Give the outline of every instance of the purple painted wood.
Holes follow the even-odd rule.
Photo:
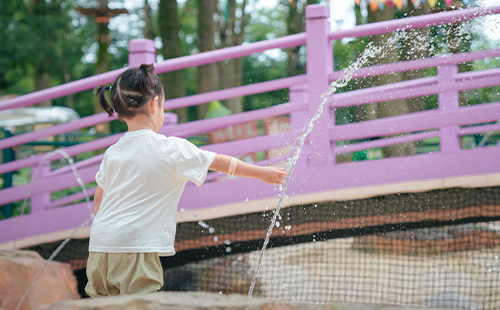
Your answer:
[[[78,200],[85,199],[85,194],[81,191],[56,200],[51,201],[48,205],[48,208],[54,208],[63,206]],[[94,196],[96,189],[96,187],[92,187],[94,188],[86,189],[87,194],[90,198]]]
[[[306,78],[304,75],[247,85],[226,90],[217,91],[173,99],[165,101],[165,109],[169,110],[181,107],[193,106],[202,103],[210,102],[216,100],[223,100],[239,96],[243,96],[281,89],[305,82]],[[96,125],[108,121],[117,120],[116,116],[110,117],[104,112],[98,114],[86,117],[79,120],[57,125],[44,129],[15,136],[10,138],[0,140],[0,149],[3,149],[14,146],[34,141],[43,137],[51,136]],[[165,125],[172,124],[177,122],[177,115],[170,113],[165,113]]]
[[[307,109],[302,111],[297,111],[290,114],[291,130],[297,132],[305,132],[309,119]],[[307,84],[300,84],[302,85],[297,85],[289,89],[289,102],[293,104],[298,104],[309,101],[308,94]],[[310,150],[308,144],[304,144],[302,151],[302,156],[299,157],[295,165],[295,168],[298,169],[306,168],[307,164],[307,159],[309,156]]]
[[[333,102],[335,108],[352,106],[409,98],[427,96],[449,91],[460,91],[495,86],[499,85],[500,69],[483,70],[488,72],[482,73],[487,76],[471,78],[474,75],[466,74],[468,75],[457,74],[454,81],[432,85],[416,86],[414,87],[408,86],[408,82],[395,83],[395,90],[390,90],[390,86],[385,85],[373,87],[367,90],[357,90],[340,94],[334,94],[329,96],[329,102]],[[405,88],[398,87],[399,83],[404,83]],[[463,76],[470,77],[465,80]],[[371,96],[366,96],[367,92]]]
[[[335,127],[331,134],[333,141],[341,141],[375,137],[436,129],[445,126],[460,126],[477,124],[497,121],[500,117],[500,102],[462,107],[456,110],[430,110],[362,122],[340,125]]]
[[[280,89],[288,88],[294,85],[305,83],[307,79],[305,75],[299,75],[297,76],[283,78],[271,81],[264,82],[227,89],[195,95],[172,99],[165,102],[165,109],[175,109],[185,107],[192,106],[217,100],[223,100],[240,96],[244,96],[267,92]]]
[[[129,67],[138,67],[142,64],[151,64],[156,63],[156,49],[152,40],[146,39],[134,39],[129,42],[129,54],[128,58],[129,62]]]
[[[299,135],[295,132],[285,132],[287,133],[273,135],[263,136],[226,142],[223,143],[207,145],[202,147],[203,149],[217,153],[233,156],[248,154],[280,147],[296,145],[296,139]]]
[[[79,169],[91,166],[98,165],[101,163],[104,156],[104,154],[100,154],[90,158],[74,163],[75,168],[78,172]],[[49,173],[50,177],[56,176],[59,175],[66,173],[72,173],[72,169],[71,165],[68,165],[61,168],[57,169],[54,170]]]
[[[401,72],[428,68],[440,66],[448,64],[458,64],[466,62],[469,62],[480,59],[500,57],[500,49],[494,49],[492,50],[486,50],[462,53],[458,54],[449,54],[441,55],[431,58],[412,60],[365,67],[358,69],[351,77],[356,78],[371,76],[374,76],[397,72]],[[330,83],[341,77],[344,71],[335,71],[329,75]]]
[[[162,127],[159,132],[169,136],[173,135],[183,137],[187,137],[226,127],[232,125],[256,120],[267,117],[286,114],[304,109],[304,105],[281,104],[270,108],[252,111],[214,119],[201,120],[182,124],[174,126],[172,125]],[[70,156],[94,150],[105,148],[117,142],[125,133],[113,135],[92,141],[79,144],[64,149]],[[36,164],[43,158],[44,154],[41,154],[27,158],[18,160],[0,165],[0,174]],[[51,161],[61,159],[63,155],[57,154],[51,157]]]
[[[51,198],[50,196],[50,192],[45,192],[47,193],[42,193],[38,195],[31,195],[30,204],[30,213],[38,213],[45,210],[50,202]],[[44,180],[50,172],[50,161],[46,161],[40,165],[35,165],[31,167],[30,175],[32,180],[36,179],[37,180]]]
[[[44,234],[69,229],[75,229],[86,220],[90,218],[90,214],[88,209],[86,203],[81,203],[66,207],[53,209],[38,213],[24,215],[21,217],[14,217],[2,220],[1,223],[2,232],[0,235],[0,243],[4,243],[16,239],[16,231],[19,231],[17,238],[20,239],[32,236]],[[17,229],[19,224],[19,230]]]
[[[458,152],[461,148],[461,143],[460,138],[457,133],[458,129],[458,126],[444,126],[440,128],[440,152]],[[441,111],[459,110],[459,95],[458,91],[450,90],[451,91],[441,92],[438,95],[438,109]],[[455,81],[455,77],[458,72],[458,68],[457,65],[446,65],[438,67],[438,85],[452,83]]]
[[[312,158],[308,165],[298,166],[288,192],[293,195],[327,190],[468,175],[498,172],[500,167],[493,164],[500,154],[500,148],[495,147],[421,155],[362,162],[333,164],[331,159],[335,153],[416,140],[438,135],[436,131],[384,139],[351,145],[346,148],[330,150],[330,142],[414,132],[449,127],[455,128],[450,138],[457,140],[459,135],[480,130],[498,129],[497,125],[487,125],[474,128],[456,128],[460,126],[500,120],[500,103],[495,103],[462,108],[427,111],[364,122],[333,127],[334,121],[329,109],[324,117],[318,122],[309,142],[314,142],[304,153]],[[289,104],[216,119],[206,120],[162,128],[161,133],[184,137],[270,116],[291,114],[293,131],[281,135],[267,136],[206,146],[210,150],[231,155],[250,153],[296,142],[296,135],[317,108],[320,96],[326,89],[331,78],[335,78],[341,72],[332,72],[332,57],[330,39],[345,35],[363,35],[393,31],[392,27],[418,28],[423,26],[423,18],[434,24],[461,19],[469,19],[485,13],[488,9],[473,9],[398,20],[357,27],[353,30],[329,33],[328,11],[325,7],[314,5],[306,8],[307,33],[206,53],[169,60],[157,65],[156,72],[165,72],[217,61],[245,56],[271,48],[296,46],[306,43],[308,51],[308,71],[306,76],[294,77],[168,101],[166,108],[181,107],[292,86]],[[348,106],[425,95],[499,85],[500,69],[457,74],[446,81],[435,77],[335,95],[331,98],[333,107]],[[188,184],[179,206],[193,210],[252,199],[277,197],[277,192],[271,187],[256,180],[237,179],[220,182],[209,182],[200,188]],[[27,215],[23,218],[21,229],[23,237],[75,227],[90,215],[84,203]],[[439,57],[423,60],[365,68],[356,73],[357,77],[451,64],[487,57],[498,57],[499,49]],[[47,90],[42,96],[55,96],[50,98],[39,97],[40,92],[0,103],[0,107],[23,106],[81,91],[81,87],[91,88],[98,84],[111,82],[119,73],[116,71]],[[32,197],[78,185],[69,168],[62,168],[52,173],[42,180],[34,180]],[[151,41],[141,41],[145,48],[135,50],[131,47],[131,63],[155,62]],[[79,163],[79,173],[85,183],[94,182],[100,156]],[[75,123],[40,133],[68,132],[70,128],[85,128],[108,120],[105,115],[97,115],[80,121]],[[26,185],[0,191],[0,205],[24,198],[27,189]],[[109,146],[117,136],[67,148],[74,155],[96,148]],[[60,206],[82,197],[80,193],[49,203],[51,207]],[[41,157],[19,160],[25,166],[37,164]],[[0,243],[12,240],[11,228],[8,234],[0,234]],[[0,221],[2,229],[12,227],[13,220]],[[19,142],[27,137],[34,140],[37,134],[30,134],[15,141]],[[0,164],[0,172],[13,167]],[[4,139],[0,144],[7,145],[14,140]],[[142,53],[143,58],[133,56],[134,51]],[[225,191],[231,195],[213,195]],[[70,85],[74,91],[64,93]],[[500,12],[500,6],[491,11]],[[211,174],[210,179],[219,177]],[[304,90],[295,93],[293,89]]]
[[[462,136],[465,135],[469,135],[490,132],[500,131],[500,124],[497,123],[495,124],[478,126],[468,127],[458,130],[458,135]]]
[[[396,137],[385,138],[377,140],[357,143],[348,145],[338,146],[334,149],[333,154],[339,154],[355,152],[372,148],[385,147],[398,144],[418,141],[439,136],[439,132],[435,131],[430,131],[432,132],[427,132],[408,135]]]
[[[193,55],[171,59],[155,64],[155,73],[161,73],[174,71],[186,68],[229,59],[237,58],[274,48],[283,48],[296,46],[305,44],[306,33],[302,33],[277,39],[258,42]],[[116,78],[120,74],[129,67],[127,67],[116,70],[77,81],[71,82],[65,84],[0,102],[0,111],[12,108],[24,107],[48,100],[91,89],[98,85],[112,83]]]
[[[67,173],[59,176],[42,179],[36,179],[31,184],[30,197],[46,193],[48,193],[80,185],[73,174]],[[25,184],[0,190],[0,205],[6,204],[24,199],[28,192],[30,184]],[[89,167],[80,169],[78,172],[84,185],[95,181],[95,176],[99,169],[99,165]]]
[[[404,30],[414,29],[445,24],[462,22],[484,16],[500,13],[500,6],[496,6],[492,7],[480,7],[462,10],[458,10],[445,13],[431,14],[407,18],[398,19],[379,23],[372,23],[358,26],[354,28],[345,30],[340,30],[333,32],[329,35],[330,40],[339,40],[348,37],[359,37],[368,36]]]
[[[280,147],[292,145],[296,140],[297,132],[286,132],[288,133],[267,136],[263,136],[252,138],[233,141],[217,144],[208,145],[201,148],[214,152],[234,156],[239,155],[248,154]],[[43,179],[35,179],[31,185],[30,197],[44,194],[68,188],[79,185],[73,174],[69,171],[65,173]],[[0,205],[6,204],[24,199],[30,186],[29,184],[18,186],[0,190]],[[87,167],[81,167],[78,171],[83,182],[86,183],[94,182],[96,174],[100,166],[98,165]],[[50,200],[43,205],[48,206]]]
[[[490,164],[500,158],[500,147],[495,147],[461,151],[456,154],[450,153],[437,153],[359,162],[341,163],[334,165],[297,170],[289,186],[289,194],[297,195],[346,188],[354,188],[364,186],[426,180],[440,179],[445,176],[449,177],[473,175],[500,172],[500,166]],[[179,208],[189,209],[196,216],[196,210],[245,200],[270,198],[275,197],[277,202],[278,192],[273,187],[253,179],[238,179],[221,182],[213,182],[205,184],[201,187],[187,186],[179,204]],[[85,203],[81,203],[62,208],[53,209],[39,213],[23,215],[21,222],[18,238],[22,238],[74,228],[89,218],[89,212]],[[14,239],[19,218],[15,217],[1,221],[2,233],[0,237],[0,244]],[[232,195],[213,195],[222,191]]]
[[[268,117],[275,116],[284,115],[303,110],[306,108],[306,103],[298,103],[294,104],[288,103],[278,105],[264,109],[245,112],[240,113],[218,118],[206,119],[180,124],[172,128],[166,129],[161,129],[159,133],[169,136],[173,135],[183,137],[187,137],[227,127],[232,125],[244,123],[261,119]]]
[[[238,58],[265,51],[265,50],[277,48],[285,48],[303,45],[306,40],[306,33],[301,33],[275,39],[246,44],[240,46],[230,47],[214,51],[211,51],[189,56],[180,57],[159,63],[155,67],[155,72],[160,73],[174,71],[190,67],[198,66],[230,59]]]
[[[465,176],[500,172],[500,165],[491,165],[500,159],[500,147],[489,147],[480,149],[466,150],[456,153],[435,153],[383,159],[371,161],[340,163],[333,165],[319,166],[296,170],[287,190],[288,195],[301,195],[301,194],[377,185],[416,181],[441,179],[445,177]],[[238,179],[224,182],[217,182],[205,184],[201,187],[186,187],[179,204],[179,208],[190,209],[194,215],[198,209],[238,202],[243,202],[247,199],[260,199],[276,197],[277,204],[279,192],[257,180],[249,179]],[[221,190],[232,195],[213,195]],[[270,209],[276,207],[269,205]]]
[[[407,93],[409,89],[417,87],[428,86],[436,84],[438,80],[437,77],[427,77],[421,79],[406,81],[384,85],[371,87],[363,89],[350,91],[341,93],[336,93],[329,97],[331,98],[330,104],[332,108],[338,108],[347,106],[358,105],[357,102],[361,100],[365,103],[371,103],[370,99],[371,99],[380,94],[388,92],[403,91]]]
[[[128,68],[122,68],[113,71],[75,81],[35,92],[0,102],[0,111],[7,110],[7,109],[24,107],[44,101],[62,97],[72,94],[91,89],[96,86],[102,84],[107,84],[113,82],[117,76]]]
[[[333,72],[333,53],[332,44],[328,38],[330,25],[327,19],[330,17],[330,12],[328,7],[321,5],[310,5],[306,7],[306,31],[309,34],[306,39],[307,51],[307,75],[309,107],[308,116],[310,119],[318,112],[318,108],[322,101],[322,94],[328,90],[329,84],[328,76]],[[331,112],[326,105],[323,113],[320,118],[316,121],[314,131],[308,136],[307,141],[310,150],[306,156],[310,165],[323,165],[331,163],[333,159],[330,149],[329,137],[330,129],[333,125]]]

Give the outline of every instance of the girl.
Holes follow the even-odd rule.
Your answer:
[[[111,116],[116,111],[120,120],[127,123],[128,131],[118,142],[107,149],[96,177],[97,187],[94,199],[94,220],[90,234],[89,257],[87,265],[88,283],[85,290],[90,297],[155,292],[163,286],[163,272],[159,257],[175,255],[174,247],[176,224],[176,212],[178,203],[186,183],[190,180],[199,186],[204,182],[208,170],[212,170],[238,176],[259,179],[268,184],[280,184],[288,174],[281,169],[251,165],[228,156],[202,150],[184,139],[157,134],[164,121],[164,90],[159,78],[153,72],[153,65],[143,65],[139,68],[131,68],[119,75],[111,87],[101,86],[95,88],[94,92],[99,98],[100,105]],[[111,90],[112,108],[105,97],[106,90]]]

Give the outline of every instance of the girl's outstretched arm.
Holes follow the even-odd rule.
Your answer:
[[[286,179],[287,173],[283,169],[269,166],[265,167],[249,164],[237,159],[235,159],[236,166],[234,171],[234,175],[238,176],[258,179],[268,184],[279,184]],[[230,156],[217,154],[213,162],[208,169],[212,170],[227,174],[229,174],[230,167],[233,157]]]

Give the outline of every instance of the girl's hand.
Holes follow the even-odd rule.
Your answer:
[[[277,185],[283,182],[286,178],[288,174],[281,168],[272,167],[268,166],[270,167],[261,167],[262,171],[259,177],[260,180],[268,184],[273,185]]]

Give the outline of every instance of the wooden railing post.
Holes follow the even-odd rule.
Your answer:
[[[333,69],[333,55],[332,44],[328,37],[330,30],[330,24],[327,19],[331,16],[328,6],[318,5],[310,5],[306,7],[306,36],[307,56],[307,80],[309,94],[308,99],[308,111],[309,117],[313,117],[317,112],[321,102],[321,95],[327,91],[329,86],[329,75]],[[317,121],[314,128],[308,138],[309,150],[308,157],[310,165],[314,166],[331,164],[334,158],[331,152],[330,139],[330,130],[334,123],[328,105],[326,105],[322,115]]]
[[[48,208],[51,198],[51,193],[49,192],[38,195],[31,196],[30,203],[31,201],[30,208],[30,213],[40,212],[45,210]],[[35,177],[36,170],[37,172],[38,165],[31,166],[31,175],[30,177],[31,181],[43,179],[45,177],[50,174],[50,160],[46,160],[40,167]]]
[[[440,152],[455,152],[461,149],[460,137],[458,135],[458,126],[453,126],[449,127],[444,127],[440,128]],[[459,108],[459,93],[455,90],[438,93],[438,106],[439,110],[445,110],[447,111]],[[458,71],[457,65],[452,64],[450,65],[444,65],[437,68],[438,83],[454,83],[454,78]]]
[[[308,101],[308,93],[307,84],[299,84],[301,85],[296,85],[289,88],[289,102],[293,104],[302,104]],[[295,132],[303,132],[308,122],[309,118],[308,111],[302,110],[290,114],[291,130]],[[296,163],[295,167],[303,167],[307,166],[307,159],[309,151],[307,143],[305,144],[301,154]]]
[[[128,56],[129,63],[129,67],[138,67],[142,64],[151,64],[156,62],[156,49],[152,40],[148,39],[134,39],[129,42],[129,58]]]

